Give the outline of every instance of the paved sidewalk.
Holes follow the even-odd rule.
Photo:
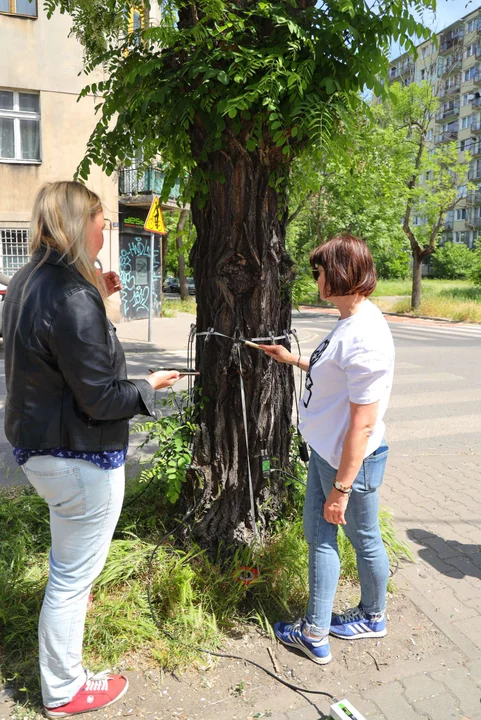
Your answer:
[[[126,352],[147,352],[151,350],[173,350],[186,349],[191,324],[195,323],[195,316],[187,313],[178,313],[174,318],[154,318],[152,321],[151,342],[148,342],[148,320],[138,320],[130,322],[121,322],[116,325],[118,337]]]
[[[370,720],[481,720],[481,497],[479,491],[481,460],[480,456],[428,456],[423,458],[399,458],[390,463],[381,495],[382,504],[392,509],[399,535],[409,541],[418,562],[403,566],[395,577],[396,584],[405,594],[454,646],[454,651],[419,662],[407,662],[391,677],[385,671],[378,673],[378,683],[367,671],[364,689],[351,692],[357,678],[342,678],[339,690]],[[309,704],[302,708],[272,716],[270,720],[317,720],[323,717]]]

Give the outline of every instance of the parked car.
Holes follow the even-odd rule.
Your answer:
[[[195,295],[195,286],[194,279],[190,277],[187,278],[187,280],[189,295]]]
[[[0,273],[0,337],[3,336],[3,305],[7,288],[8,283],[10,278],[2,273]]]
[[[180,285],[178,279],[171,276],[167,276],[164,281],[163,288],[163,293],[180,293]]]

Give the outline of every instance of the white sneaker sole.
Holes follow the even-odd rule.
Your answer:
[[[357,634],[350,636],[342,635],[344,634],[339,634],[332,630],[330,630],[329,634],[337,638],[348,640],[353,640],[365,638],[376,638],[385,637],[387,633],[387,629],[376,632],[375,631],[365,632]]]
[[[99,710],[101,710],[117,702],[124,696],[128,689],[129,685],[128,679],[126,677],[126,684],[124,688],[120,694],[114,699],[108,703],[97,708],[87,709],[73,713],[55,712],[55,708],[44,708],[44,713],[47,718],[53,718],[51,719],[69,717]]]
[[[320,658],[314,655],[304,646],[299,644],[299,645],[286,642],[280,638],[276,635],[277,640],[279,641],[287,647],[292,649],[296,649],[302,651],[310,659],[317,664],[322,665],[328,664],[332,658],[331,654],[324,658]]]

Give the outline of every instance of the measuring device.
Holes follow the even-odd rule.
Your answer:
[[[170,371],[178,372],[183,375],[195,376],[199,376],[200,372],[190,368],[170,367],[168,368],[157,368],[153,369],[149,368],[149,373],[160,372],[172,372]]]
[[[365,720],[365,718],[346,698],[333,704],[330,708],[330,717],[333,720]]]

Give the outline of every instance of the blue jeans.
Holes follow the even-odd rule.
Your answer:
[[[389,574],[389,563],[380,532],[378,516],[378,489],[382,482],[388,454],[388,448],[384,442],[375,452],[366,458],[353,484],[353,490],[348,503],[345,516],[346,524],[343,529],[355,549],[361,590],[361,605],[368,614],[384,612],[386,604],[386,591]],[[340,562],[337,541],[338,526],[327,522],[323,517],[325,501],[332,489],[337,470],[311,449],[304,509],[304,532],[309,548],[309,601],[306,620],[317,628],[320,634],[326,634],[329,630],[334,599],[340,573]]]
[[[122,506],[125,481],[124,467],[104,470],[85,460],[60,458],[51,456],[37,456],[30,458],[23,467],[28,480],[49,505],[52,546],[49,558],[49,576],[39,622],[39,655],[43,701],[45,706],[52,708],[68,703],[85,683],[86,674],[82,664],[82,648],[86,610],[91,585],[103,568]]]

